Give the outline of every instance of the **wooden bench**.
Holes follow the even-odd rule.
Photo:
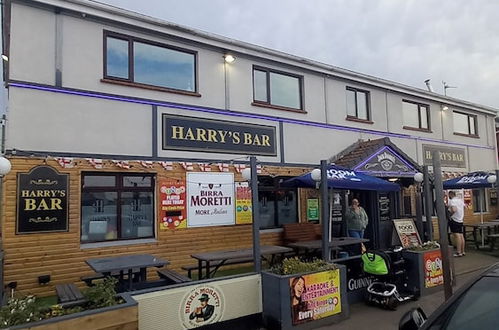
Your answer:
[[[192,279],[188,277],[173,270],[167,269],[163,269],[161,270],[157,270],[157,273],[159,277],[168,281],[169,283],[167,284],[178,284],[192,281]]]
[[[499,234],[490,234],[486,236],[489,241],[490,251],[493,251],[495,245],[497,240],[499,240]]]
[[[242,258],[238,259],[227,260],[223,263],[224,267],[226,265],[231,265],[247,263],[253,262],[253,258]],[[198,269],[198,264],[193,264],[191,265],[183,266],[181,267],[182,269],[187,271],[187,276],[192,279],[192,271],[197,271]],[[218,270],[219,267],[222,266],[222,261],[217,261],[219,262],[214,262],[210,263],[210,273],[214,272],[214,271]]]
[[[283,235],[284,243],[287,244],[296,242],[301,241],[309,241],[321,239],[322,235],[320,230],[321,228],[319,224],[307,223],[295,223],[291,224],[283,224],[283,231],[284,229]]]
[[[103,279],[107,276],[101,273],[92,273],[94,274],[87,275],[80,277],[81,281],[85,282],[87,286],[94,286],[93,281]],[[133,269],[133,273],[134,281],[140,274],[140,270],[138,269]],[[112,277],[119,278],[120,274],[119,272],[112,272],[111,275]],[[122,275],[127,276],[127,272]]]
[[[76,286],[77,285],[70,283],[72,284],[59,284],[55,286],[56,291],[58,298],[58,304],[62,306],[63,308],[67,308],[83,304],[87,301],[81,292]]]

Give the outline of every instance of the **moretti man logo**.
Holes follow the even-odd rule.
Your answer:
[[[198,286],[185,295],[180,306],[180,313],[183,326],[188,329],[204,326],[208,324],[215,323],[222,319],[225,308],[225,300],[222,292],[219,288],[212,286]]]
[[[208,152],[225,152],[237,154],[244,154],[267,155],[273,156],[277,155],[276,142],[276,128],[271,126],[267,126],[233,122],[169,115],[163,114],[163,149],[199,151]]]

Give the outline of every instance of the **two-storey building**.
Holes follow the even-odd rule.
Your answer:
[[[4,252],[4,283],[16,281],[20,290],[49,295],[53,284],[77,280],[90,271],[84,261],[90,257],[145,252],[167,258],[175,269],[190,263],[190,254],[196,251],[251,245],[251,231],[247,189],[241,175],[250,155],[256,155],[260,164],[259,185],[261,239],[267,243],[281,243],[281,225],[290,222],[314,220],[314,190],[280,187],[282,181],[310,170],[324,159],[398,182],[404,186],[403,192],[384,199],[383,203],[390,203],[388,218],[414,214],[411,177],[421,165],[431,163],[431,150],[440,150],[443,169],[450,174],[496,169],[497,161],[494,109],[265,48],[192,29],[95,2],[80,0],[5,0],[3,4],[3,53],[9,58],[4,63],[4,77],[8,93],[4,149],[12,164],[12,171],[3,178],[3,211],[1,233]],[[213,221],[203,221],[203,213],[218,210],[222,214]],[[38,275],[51,274],[50,286],[39,286]],[[486,216],[495,216],[496,207],[487,197]],[[212,191],[214,184],[220,189],[209,195],[203,187]],[[468,221],[473,221],[474,209],[468,211]],[[371,209],[370,216],[379,217],[379,210]],[[211,206],[208,211],[196,207]]]

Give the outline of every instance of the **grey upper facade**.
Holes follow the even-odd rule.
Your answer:
[[[202,32],[91,1],[34,0],[30,1],[5,1],[3,18],[4,52],[10,59],[4,63],[6,83],[9,91],[5,148],[10,151],[56,155],[149,159],[225,160],[244,159],[245,150],[197,150],[165,147],[165,117],[181,116],[273,128],[275,133],[275,153],[258,153],[258,160],[265,163],[306,165],[315,164],[338,153],[357,141],[387,137],[419,164],[423,164],[423,145],[459,148],[466,154],[465,167],[468,171],[496,169],[497,165],[495,122],[496,109],[467,102],[385,80],[357,73],[265,48]],[[223,58],[229,54],[235,57],[235,62],[227,63]]]

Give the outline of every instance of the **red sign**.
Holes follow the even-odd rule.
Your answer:
[[[169,229],[186,228],[186,187],[185,180],[167,179],[160,182],[160,229]]]
[[[440,250],[435,250],[437,251],[432,251],[424,253],[425,281],[425,287],[428,288],[434,287],[440,285],[442,285],[444,281],[443,276],[443,268],[441,254]]]

